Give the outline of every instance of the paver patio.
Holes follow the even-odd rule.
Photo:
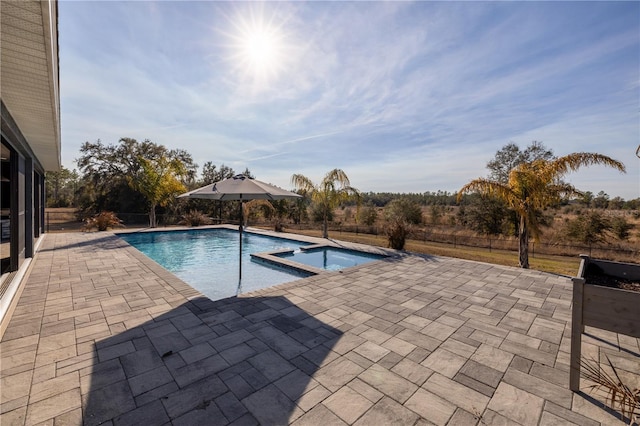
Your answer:
[[[214,425],[292,424],[297,425],[472,425],[477,424],[568,425],[624,424],[589,393],[572,394],[568,389],[571,283],[568,278],[539,272],[442,257],[408,255],[304,279],[219,302],[209,300],[110,233],[47,234],[1,343],[1,425],[139,424]],[[635,380],[640,369],[640,339],[587,329],[593,337],[583,339],[583,355],[597,357],[606,353],[623,375]]]

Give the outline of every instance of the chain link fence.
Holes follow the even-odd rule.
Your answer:
[[[576,257],[580,254],[587,254],[593,257],[611,260],[637,262],[640,257],[640,249],[627,247],[617,244],[595,244],[587,245],[537,242],[529,241],[529,253],[533,258],[537,255],[556,255]],[[416,228],[411,230],[408,239],[418,242],[446,244],[455,247],[470,247],[484,249],[489,251],[496,250],[518,251],[519,242],[516,237],[493,236],[473,236],[458,234],[436,232],[427,228]],[[73,209],[47,209],[45,216],[45,223],[47,232],[66,232],[81,231],[84,223],[77,218]],[[348,233],[384,236],[384,229],[380,226],[367,226],[352,224],[329,224],[329,233]],[[125,227],[139,227],[143,228],[149,226],[149,215],[144,213],[118,213],[117,215]],[[158,214],[157,219],[158,227],[164,227],[181,225],[182,218],[178,215],[164,214]],[[293,232],[297,230],[321,230],[322,223],[306,223],[296,224],[286,223],[284,229]],[[250,221],[249,226],[271,226],[271,222],[256,222]],[[211,217],[211,223],[220,223],[219,219]],[[223,223],[237,224],[237,221],[223,221]]]
[[[68,208],[57,208],[55,209],[46,209],[45,214],[45,228],[46,232],[67,232],[82,231],[85,224],[79,217],[74,209]],[[146,213],[115,213],[125,227],[138,228],[149,227],[149,215]],[[180,226],[183,219],[181,215],[171,214],[156,214],[157,227]],[[210,218],[211,223],[220,223],[219,218]],[[226,223],[233,223],[233,221],[225,222]]]
[[[640,258],[640,247],[632,248],[619,244],[591,244],[587,245],[573,244],[536,242],[529,240],[529,256],[534,257],[540,255],[554,255],[575,257],[581,254],[587,254],[592,257],[625,262],[638,262]],[[427,228],[413,228],[407,238],[417,242],[446,244],[455,247],[470,247],[484,249],[490,251],[494,250],[519,251],[519,240],[515,237],[493,236],[473,236],[449,233],[435,232]],[[363,234],[379,236],[384,236],[384,229],[379,226],[364,226],[363,225],[329,225],[329,232]],[[290,230],[302,230],[321,229],[322,224],[300,224],[296,225],[287,225]]]
[[[50,210],[45,211],[45,220],[46,232],[70,232],[83,230],[84,222],[76,215],[75,211],[66,211],[72,209],[62,209]],[[125,227],[145,227],[149,226],[149,215],[142,213],[117,213],[118,218],[120,219]],[[178,225],[181,219],[178,215],[170,215],[160,214],[156,216],[158,227],[174,226]]]

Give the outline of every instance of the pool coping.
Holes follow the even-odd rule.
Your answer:
[[[400,257],[403,253],[396,250],[343,241],[283,232],[245,227],[242,232],[284,239],[309,244],[303,247],[307,250],[326,247],[360,252],[384,256],[380,259],[374,259],[370,262],[334,271],[319,268],[288,260],[275,255],[281,253],[291,253],[295,250],[287,249],[255,253],[250,253],[251,258],[279,268],[285,271],[290,270],[295,274],[299,274],[301,279],[319,275],[343,273],[341,272],[364,266],[387,259]],[[195,230],[222,229],[237,231],[239,227],[231,225],[224,224],[222,225],[209,225],[196,227],[180,226],[168,228],[138,228],[113,231],[114,235],[127,245],[153,264],[155,268],[162,268],[163,275],[170,274],[176,280],[187,285],[199,293],[197,289],[136,248],[124,239],[120,238],[120,234],[159,232],[179,232]],[[236,296],[245,295],[265,289],[258,289],[236,294]],[[266,289],[289,283],[285,282],[266,287]]]
[[[291,249],[283,249],[274,251],[255,253],[250,253],[252,261],[257,259],[258,263],[263,262],[277,267],[284,270],[293,270],[298,273],[306,274],[307,276],[318,275],[329,271],[311,266],[287,260],[276,255],[281,254],[286,254],[295,252]]]
[[[253,253],[250,254],[251,258],[263,262],[285,269],[291,269],[299,273],[304,273],[310,276],[330,272],[338,272],[358,265],[342,268],[335,270],[329,270],[308,265],[278,256],[284,254],[293,254],[295,250],[291,249],[282,249],[267,252]],[[331,248],[338,250],[355,252],[373,255],[382,256],[378,259],[372,258],[368,263],[384,259],[391,256],[387,254],[375,253],[368,251],[362,250],[355,248],[351,248],[343,247],[337,244],[333,244],[325,242],[298,247],[303,252],[320,249]]]
[[[279,232],[258,228],[246,227],[242,229],[244,232],[304,242],[315,245],[325,245],[333,247],[389,256],[397,256],[401,254],[401,251],[358,243],[348,242],[330,238],[323,238],[285,232]],[[120,234],[153,232],[167,232],[197,230],[216,229],[226,229],[236,231],[238,230],[238,226],[226,224],[220,225],[210,225],[194,227],[184,226],[178,226],[167,228],[136,228],[113,230],[112,232],[117,236]]]

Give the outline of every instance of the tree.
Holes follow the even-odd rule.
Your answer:
[[[509,175],[512,170],[519,165],[525,163],[530,163],[537,160],[551,160],[555,157],[552,150],[547,148],[542,142],[537,141],[533,141],[522,151],[519,146],[512,142],[506,145],[496,152],[494,159],[487,163],[487,168],[490,170],[489,179],[505,184],[509,181]],[[514,212],[510,213],[512,223],[511,227],[517,236],[518,225],[519,227],[517,216]],[[495,205],[491,200],[481,200],[485,202]]]
[[[505,228],[505,223],[511,212],[508,208],[505,202],[495,197],[484,195],[476,195],[470,199],[468,205],[462,205],[458,216],[458,220],[467,227],[481,234],[490,235],[498,235],[502,234]]]
[[[180,149],[175,149],[169,151],[163,155],[167,157],[173,161],[177,161],[179,163],[182,170],[180,178],[182,183],[187,187],[191,187],[195,185],[198,168],[197,164],[193,162],[192,156],[186,150]]]
[[[197,171],[197,166],[187,152],[180,149],[172,150],[148,140],[140,142],[131,138],[121,138],[117,144],[104,144],[99,139],[96,143],[85,142],[80,149],[80,156],[76,161],[83,176],[83,193],[81,197],[83,210],[88,213],[93,213],[105,210],[121,212],[145,212],[149,211],[146,197],[141,197],[139,192],[130,185],[130,178],[139,175],[143,166],[143,159],[156,165],[163,158],[170,162],[177,162],[181,164],[180,182],[186,185],[193,180]]]
[[[487,167],[490,171],[489,179],[503,183],[507,183],[509,179],[509,175],[511,170],[520,164],[525,163],[530,163],[536,160],[550,160],[554,158],[553,150],[546,148],[542,142],[536,141],[532,141],[530,145],[526,147],[522,152],[518,145],[512,142],[506,145],[496,152],[494,159],[487,163]]]
[[[603,191],[599,191],[595,198],[593,200],[593,204],[595,208],[604,209],[608,208],[609,202],[609,195],[607,194]]]
[[[586,208],[587,207],[590,207],[593,202],[594,198],[594,194],[590,191],[585,191],[579,198],[580,202],[584,204]]]
[[[305,192],[311,197],[312,202],[316,204],[321,210],[323,217],[323,238],[328,238],[328,219],[333,210],[343,203],[354,197],[360,199],[359,191],[355,188],[351,187],[349,179],[344,171],[340,169],[334,169],[327,173],[319,184],[315,185],[310,179],[300,174],[294,174],[290,180],[296,188]]]
[[[623,208],[625,202],[623,198],[616,196],[608,201],[608,208],[614,210],[619,210]]]
[[[185,185],[180,181],[180,177],[184,176],[186,172],[181,161],[177,159],[170,160],[165,157],[160,157],[156,159],[139,158],[140,168],[136,174],[132,176],[127,176],[130,186],[145,197],[149,206],[149,226],[154,229],[157,225],[156,216],[156,205],[164,206],[175,198],[179,194],[186,191]]]
[[[622,163],[611,158],[597,153],[575,153],[549,160],[539,159],[529,162],[521,163],[511,170],[507,183],[491,179],[479,178],[468,183],[459,191],[458,200],[463,193],[475,191],[484,194],[495,196],[505,201],[510,208],[516,211],[519,219],[519,265],[523,268],[529,268],[528,251],[529,235],[537,239],[540,233],[540,211],[547,207],[556,203],[564,196],[581,194],[577,189],[561,180],[564,175],[581,167],[598,164],[606,165],[625,173],[625,168]]]
[[[203,165],[202,175],[202,179],[201,183],[203,186],[229,178],[233,177],[236,174],[233,169],[223,164],[222,164],[219,169],[210,160]]]
[[[59,171],[53,171],[46,172],[46,178],[48,185],[46,186],[47,200],[47,206],[52,207],[65,207],[74,204],[76,194],[75,194],[79,179],[78,173],[74,170],[72,171],[62,166]]]
[[[308,218],[308,211],[309,201],[306,196],[306,192],[302,191],[296,191],[303,197],[292,200],[282,200],[287,203],[288,215],[289,219],[293,220],[294,224],[299,224],[303,221],[306,221]]]
[[[253,175],[252,174],[248,168],[249,167],[246,167],[244,172],[240,173],[243,175],[248,177],[252,179],[255,179],[255,176]]]

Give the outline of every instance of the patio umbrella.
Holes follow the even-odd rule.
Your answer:
[[[243,220],[243,202],[246,200],[261,199],[272,200],[278,200],[292,198],[300,198],[301,196],[297,194],[272,185],[257,180],[243,174],[239,174],[230,178],[187,192],[178,196],[180,198],[195,198],[228,201],[240,200],[240,218],[239,233],[240,237],[239,280],[240,283],[242,276],[242,242]]]

